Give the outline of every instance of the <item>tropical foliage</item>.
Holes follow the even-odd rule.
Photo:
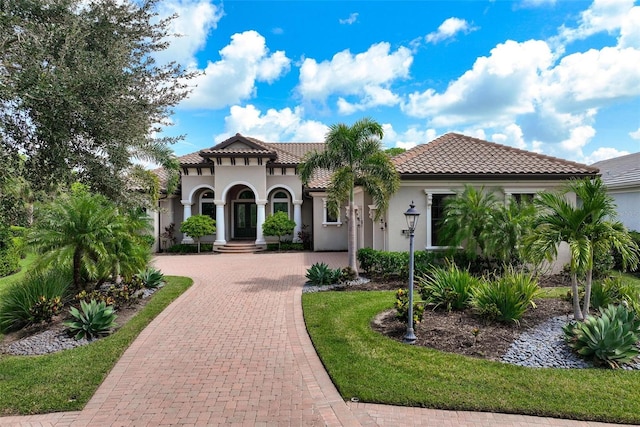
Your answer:
[[[342,274],[342,269],[331,269],[326,263],[322,262],[320,263],[315,263],[307,270],[306,277],[311,285],[322,286],[334,284],[340,281]]]
[[[442,308],[448,311],[455,310],[462,310],[470,306],[472,294],[472,290],[480,284],[480,280],[472,275],[466,270],[461,270],[455,263],[450,263],[447,268],[437,267],[432,269],[425,275],[418,279],[418,288],[424,302],[433,306],[433,309]]]
[[[278,248],[280,249],[281,240],[283,236],[290,235],[292,234],[296,225],[295,221],[291,220],[285,212],[280,211],[266,218],[263,224],[263,234],[266,236],[278,236]]]
[[[545,258],[550,261],[557,257],[558,245],[563,242],[568,244],[571,256],[570,269],[574,314],[574,319],[581,320],[589,313],[595,254],[607,252],[613,249],[619,254],[623,267],[634,267],[638,265],[639,248],[622,224],[615,220],[616,210],[612,197],[608,195],[605,186],[600,178],[593,179],[586,178],[579,180],[571,180],[562,191],[541,193],[533,200],[539,212],[534,220],[533,231],[527,239],[527,252],[534,261],[541,261]],[[585,292],[582,308],[580,304],[578,290],[578,278],[581,273],[585,276]],[[576,206],[566,198],[571,191],[579,198]]]
[[[565,338],[568,344],[577,354],[586,359],[617,369],[621,364],[631,362],[640,352],[637,346],[640,337],[640,320],[636,317],[636,313],[628,309],[623,305],[609,305],[596,316],[589,316],[582,322],[577,322],[564,327]]]
[[[0,25],[0,61],[3,65],[3,82],[0,92],[0,156],[3,164],[18,164],[22,155],[26,166],[19,171],[30,184],[33,192],[54,190],[60,185],[65,187],[78,180],[87,184],[91,189],[120,204],[137,205],[147,194],[146,202],[151,204],[158,193],[157,181],[151,173],[135,163],[134,159],[162,164],[170,173],[169,188],[176,188],[178,173],[178,164],[169,147],[178,138],[162,136],[161,125],[167,125],[171,111],[189,92],[186,81],[195,75],[175,63],[159,63],[152,58],[167,48],[172,18],[158,19],[156,13],[159,1],[130,2],[65,0],[32,1],[28,0],[3,1]]]
[[[104,301],[97,302],[96,300],[92,300],[88,303],[81,299],[80,304],[80,309],[71,306],[70,313],[73,319],[64,323],[77,340],[84,338],[91,339],[104,335],[108,335],[111,329],[117,326],[115,322],[117,316],[113,307],[106,305]]]
[[[147,218],[143,213],[138,211],[121,214],[118,208],[103,196],[90,193],[83,185],[74,185],[73,189],[42,209],[35,224],[29,235],[29,242],[41,255],[38,261],[38,267],[45,267],[51,265],[72,267],[73,285],[77,291],[85,289],[90,283],[103,281],[109,278],[115,279],[120,275],[127,278],[145,268],[150,257],[150,249],[144,237],[150,226]]]
[[[194,215],[183,221],[180,227],[180,231],[196,240],[199,254],[200,251],[200,239],[207,235],[211,235],[216,232],[215,221],[209,215]]]
[[[326,151],[310,153],[299,167],[301,178],[304,184],[308,185],[316,172],[320,170],[327,170],[331,172],[331,178],[327,190],[327,210],[337,216],[342,202],[348,201],[349,210],[348,237],[349,267],[358,272],[356,258],[356,230],[354,192],[356,186],[360,186],[371,196],[376,208],[376,221],[387,209],[390,197],[396,192],[399,186],[399,177],[389,157],[381,148],[381,140],[383,136],[382,125],[367,118],[356,121],[351,127],[342,123],[332,125],[325,138]]]

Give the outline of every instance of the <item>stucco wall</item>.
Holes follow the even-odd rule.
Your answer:
[[[341,209],[340,220],[342,221],[340,225],[336,224],[323,224],[324,216],[323,198],[327,195],[323,193],[313,193],[313,235],[314,251],[338,251],[347,250],[347,225],[344,221],[344,208]]]
[[[624,191],[620,190],[611,190],[609,193],[614,199],[617,206],[618,220],[624,224],[627,229],[635,231],[640,231],[640,188],[627,190]]]

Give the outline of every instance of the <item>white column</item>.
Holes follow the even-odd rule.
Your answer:
[[[301,210],[302,200],[293,200],[294,212],[294,217],[295,227],[293,233],[293,242],[301,242],[301,239],[299,237],[299,233],[302,228],[302,217]]]
[[[426,239],[426,247],[428,248],[433,246],[432,237],[432,227],[431,229],[432,221],[432,211],[433,193],[426,193],[427,203],[426,217],[425,221],[426,233],[427,238]]]
[[[265,220],[265,208],[267,201],[265,200],[256,200],[257,208],[256,240],[255,243],[257,245],[265,245],[266,243],[265,239],[264,239],[262,227]]]
[[[183,221],[186,221],[192,215],[191,210],[191,206],[194,204],[189,200],[181,200],[181,202],[183,206]],[[193,239],[190,236],[184,235],[182,240],[181,243],[185,244],[189,244],[194,243]]]
[[[227,243],[226,240],[225,231],[226,227],[225,222],[225,212],[224,208],[225,206],[225,202],[217,201],[215,202],[216,208],[216,239],[213,245],[224,245]]]

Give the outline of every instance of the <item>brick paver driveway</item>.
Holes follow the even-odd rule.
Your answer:
[[[316,355],[305,330],[300,302],[301,290],[306,269],[313,263],[323,261],[334,267],[346,266],[346,255],[342,253],[286,253],[278,254],[162,256],[154,262],[165,274],[193,277],[194,285],[154,320],[140,335],[119,361],[91,400],[81,412],[0,418],[0,425],[40,426],[55,425],[103,426],[228,425],[260,426],[266,425],[319,426],[323,425],[374,426],[428,425],[433,426],[593,426],[598,424],[511,415],[432,410],[343,402]]]

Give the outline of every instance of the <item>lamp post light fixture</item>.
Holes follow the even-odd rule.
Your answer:
[[[416,340],[413,326],[413,305],[414,271],[414,234],[420,213],[415,208],[414,202],[412,201],[408,210],[404,213],[408,228],[410,241],[409,254],[409,296],[408,319],[408,324],[406,333],[403,341],[408,344],[414,344]]]

